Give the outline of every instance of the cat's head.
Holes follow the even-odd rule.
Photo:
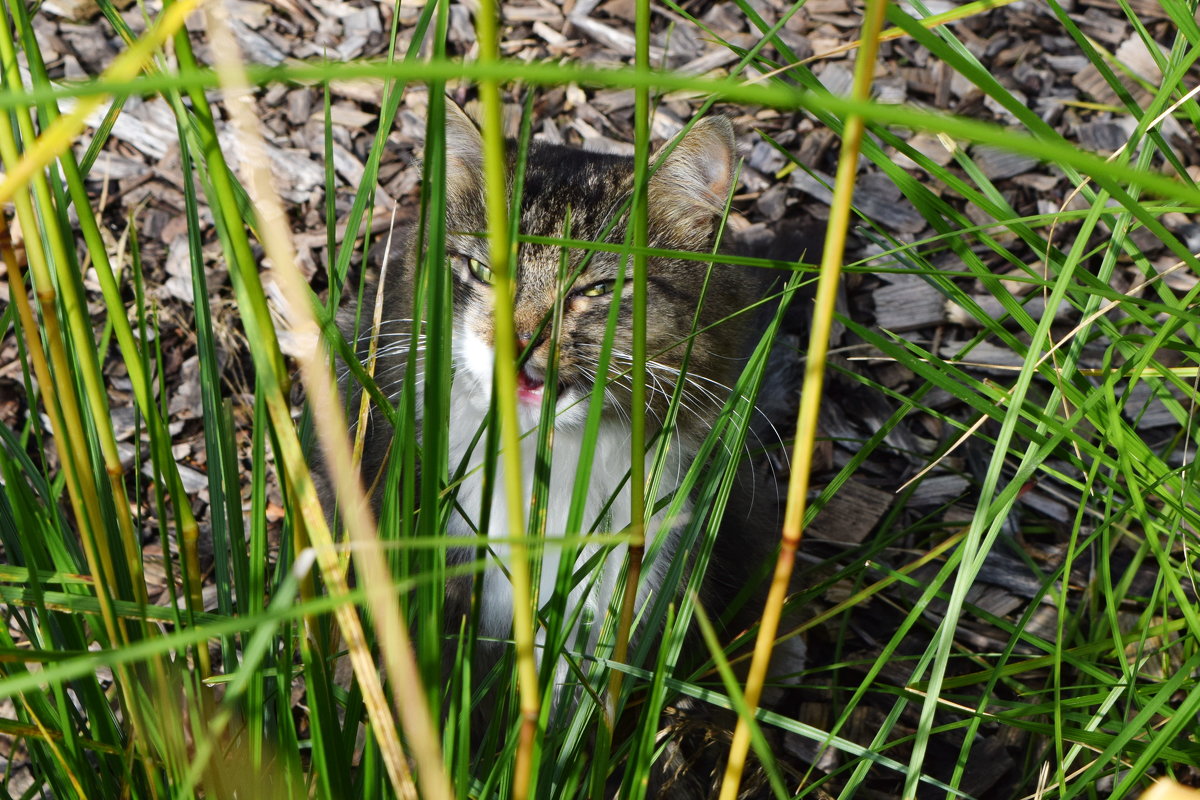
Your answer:
[[[623,285],[618,286],[623,260],[619,253],[545,243],[522,242],[512,269],[515,279],[514,320],[519,346],[502,356],[519,360],[518,407],[527,426],[538,418],[549,361],[557,351],[557,426],[581,425],[597,374],[610,308],[619,302],[605,406],[611,414],[628,414],[632,340],[632,263],[627,263]],[[716,264],[700,314],[696,314],[710,264],[706,261],[657,256],[648,259],[646,349],[650,363],[646,388],[652,420],[666,409],[689,339],[694,339],[687,372],[691,376],[680,424],[705,428],[727,393],[721,388],[736,372],[743,336],[736,320],[725,329],[708,329],[745,302],[744,277],[728,266]],[[494,351],[493,288],[488,247],[481,130],[458,108],[448,103],[446,134],[447,240],[448,265],[453,275],[456,361],[481,407],[489,402]],[[634,161],[628,157],[531,142],[527,151],[519,213],[521,235],[617,244],[625,242],[629,200],[633,191]],[[697,122],[665,156],[648,181],[648,245],[655,249],[711,253],[734,175],[736,148],[730,122],[716,115]],[[506,172],[511,196],[517,153],[516,143],[508,143]],[[559,311],[557,347],[553,347],[554,318]]]

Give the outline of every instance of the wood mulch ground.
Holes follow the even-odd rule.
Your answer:
[[[150,295],[157,304],[174,450],[195,509],[204,521],[208,500],[182,184],[174,118],[162,98],[129,99],[92,174],[92,190],[115,251],[131,219],[137,228]],[[1129,116],[1100,110],[1119,101],[1044,4],[1022,0],[955,24],[954,32],[1003,84],[1066,137],[1102,155],[1125,143],[1135,123]],[[812,262],[827,218],[838,140],[804,113],[718,104],[714,110],[733,119],[745,161],[730,227],[741,241],[758,252],[806,246]],[[400,13],[397,52],[403,52],[425,0],[401,4],[363,0],[232,0],[233,27],[247,60],[268,65],[325,57],[348,60],[383,56],[395,13]],[[278,84],[258,91],[257,104],[278,186],[289,206],[300,261],[319,291],[325,288],[324,124],[321,88]],[[632,62],[634,1],[504,2],[504,56],[616,66]],[[912,415],[840,492],[808,534],[811,560],[862,541],[893,504],[898,489],[952,433],[930,418]],[[946,356],[977,332],[929,284],[915,276],[848,274],[842,309],[858,321],[899,333]],[[759,38],[735,3],[684,1],[682,11],[702,21],[708,33],[662,4],[654,4],[652,57],[660,64],[692,74],[723,75],[738,59],[717,38],[744,48]],[[1011,115],[908,39],[884,43],[875,91],[883,102],[910,103],[1002,124],[1015,123]],[[540,90],[534,103],[537,137],[599,149],[632,153],[633,91],[570,86]],[[120,41],[88,0],[45,0],[34,22],[52,77],[66,80],[98,75],[122,49]],[[833,94],[849,91],[854,51],[842,49],[859,33],[861,6],[848,0],[810,0],[785,23],[778,36],[813,71]],[[378,126],[381,85],[362,81],[331,86],[337,219],[345,220]],[[394,207],[401,222],[414,216],[419,173],[413,158],[424,127],[425,88],[413,85],[405,94],[377,182],[372,230],[386,229]],[[894,404],[849,379],[833,377],[823,418],[822,473],[839,469],[894,410]],[[227,385],[239,422],[248,422],[252,372],[211,216],[206,214],[204,255]],[[975,147],[972,155],[1019,215],[1059,209],[1072,187],[1059,170],[1026,157]],[[1078,0],[1064,5],[1083,31],[1153,85],[1161,80],[1154,62],[1112,0]],[[922,482],[907,508],[913,514],[948,506],[947,519],[970,517],[973,479],[989,457],[982,444],[966,446]],[[900,242],[917,241],[933,232],[887,178],[864,162],[855,202],[863,213]],[[1023,766],[1010,755],[1023,750],[1012,729],[983,727],[964,790],[976,797],[1007,797]],[[1039,584],[1020,559],[998,553],[989,562],[971,601],[1000,617],[1019,618]],[[0,420],[18,430],[29,415],[12,333],[0,342]],[[114,348],[105,366],[114,418],[128,466],[136,451],[131,386]],[[915,376],[893,365],[844,359],[869,354],[843,329],[832,344],[845,365],[903,396],[917,384]],[[876,601],[878,613],[856,616],[855,652],[841,654],[843,661],[869,663],[899,614]],[[1061,528],[1074,516],[1071,498],[1040,482],[1022,497],[1025,516]],[[703,98],[667,95],[653,114],[656,141],[674,136]],[[468,3],[450,6],[449,52],[470,60],[477,49]],[[842,735],[867,742],[892,702],[865,701]],[[972,648],[1002,650],[1009,637],[979,620],[966,619],[961,634]],[[1163,129],[1184,159],[1200,172],[1197,134],[1169,119]],[[146,558],[161,561],[162,548],[152,495],[142,495]],[[793,711],[823,728],[831,723],[829,697],[814,689]],[[1174,31],[1153,0],[1135,0],[1134,6],[1151,33],[1164,42]],[[910,145],[941,165],[953,156],[935,135],[903,132]],[[1200,249],[1200,221],[1176,213],[1162,220],[1194,250]],[[958,747],[951,734],[940,741],[930,768],[948,778]],[[763,401],[785,427],[794,413],[795,390]],[[765,23],[772,24],[790,9],[780,0],[748,0]],[[1028,545],[1029,555],[1049,569],[1058,564],[1060,547]],[[972,358],[1006,367],[1014,355],[985,345]],[[105,317],[96,281],[89,275],[90,307],[99,330]],[[1138,244],[1165,267],[1175,259],[1150,240]],[[130,6],[123,16],[136,33],[146,28],[140,7]],[[801,348],[804,313],[797,313],[786,340]],[[1157,410],[1140,420],[1144,429],[1175,424]],[[813,171],[785,170],[787,162],[767,137]],[[864,258],[880,249],[854,238],[852,258]],[[1189,289],[1197,277],[1176,272],[1168,281],[1177,289]],[[892,796],[895,786],[882,777],[869,788],[879,797]],[[954,399],[934,396],[925,402],[954,415]],[[1053,629],[1052,611],[1034,613],[1033,627]],[[814,754],[806,742],[787,741],[801,762]],[[985,307],[993,302],[982,286],[965,286]],[[947,0],[925,0],[933,14],[956,7]],[[818,634],[810,647],[815,664],[825,657]],[[161,567],[154,602],[167,602]],[[202,57],[209,51],[197,22],[194,36]],[[1126,287],[1141,279],[1129,269],[1116,279]],[[471,98],[467,86],[450,89],[459,102]],[[0,309],[8,302],[8,283],[0,281]],[[977,209],[965,207],[967,218],[985,223]],[[1130,80],[1135,98],[1145,90]],[[837,603],[839,586],[825,600]]]

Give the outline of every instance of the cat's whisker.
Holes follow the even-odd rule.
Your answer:
[[[650,393],[650,399],[661,397],[669,403],[674,395],[674,386],[682,378],[678,406],[684,413],[689,414],[702,424],[709,420],[714,410],[725,407],[725,400],[713,390],[704,385],[703,381],[732,394],[730,387],[713,379],[691,373],[684,373],[680,369],[649,359],[646,364],[649,381],[646,387]],[[610,383],[620,385],[623,389],[632,392],[632,379],[630,370],[624,370],[610,378]],[[622,364],[632,364],[632,355],[620,350],[610,348],[610,358]],[[762,450],[767,450],[766,444],[757,430],[747,425],[747,429]],[[727,412],[738,425],[744,424],[744,415],[732,406]],[[756,406],[752,409],[762,416],[782,443],[773,423]],[[753,452],[748,441],[743,441],[742,450],[748,459],[753,460]],[[600,350],[602,346],[589,343],[575,343],[579,346]],[[660,429],[666,423],[654,412],[655,421]],[[628,412],[619,404],[613,403],[623,416],[628,418]],[[588,377],[595,381],[596,370],[587,370]],[[667,390],[666,375],[671,378],[671,391]],[[611,392],[605,392],[611,403],[613,399]],[[598,361],[597,357],[588,361],[593,364]],[[729,455],[728,445],[723,445]],[[774,475],[774,463],[770,467]],[[652,405],[648,410],[655,411]]]
[[[379,325],[380,330],[387,328],[399,326],[403,325],[408,326],[414,325],[418,320],[406,317],[389,317],[387,318],[381,318]],[[361,320],[363,325],[368,327],[373,326],[373,320],[365,317]]]
[[[425,355],[422,353],[408,355],[396,363],[379,369],[377,361],[376,377],[406,370],[412,367],[417,371],[423,372],[425,364]]]
[[[703,381],[723,390],[728,394],[733,395],[733,389],[727,385],[706,376],[688,372],[683,378],[698,390],[703,391],[715,402],[723,404],[718,395],[702,386],[698,381]],[[773,421],[755,404],[752,408],[770,428],[776,439],[782,446],[784,440]],[[653,363],[654,368],[661,369],[676,375],[680,374],[680,370],[661,363],[647,361],[648,366]],[[756,430],[749,428],[765,451],[766,445],[762,438]]]
[[[392,349],[411,345],[417,347],[424,348],[428,337],[424,334],[414,335],[408,332],[396,332],[392,333],[382,333],[378,336],[364,335],[353,342],[360,351],[374,344],[377,350]]]
[[[424,335],[415,335],[405,332],[389,335],[382,334],[374,339],[368,338],[359,341],[364,342],[375,341],[380,349],[411,344],[420,347],[424,347],[428,337]]]
[[[603,387],[603,393],[604,397],[607,401],[607,407],[611,407],[615,412],[627,422],[629,421],[628,413],[607,385]],[[597,377],[597,373],[577,363],[576,368],[580,373],[584,377],[591,383],[595,384]]]
[[[423,358],[426,352],[424,347],[420,346],[414,346],[407,342],[399,345],[389,345],[388,347],[377,350],[375,356],[377,360],[394,355],[398,355],[400,361],[407,361],[410,357]]]
[[[420,332],[414,332],[410,330],[381,330],[377,332],[371,331],[363,331],[355,341],[360,342],[368,342],[372,340],[377,340],[394,339],[402,337],[407,338],[425,339],[427,334]]]
[[[703,420],[709,418],[692,404],[688,402],[693,390],[718,407],[724,406],[724,401],[715,393],[695,380],[693,375],[687,374],[682,376],[684,384],[681,394],[680,405],[695,414],[698,419]],[[746,430],[754,436],[760,448],[765,450],[766,446],[758,432],[751,426],[746,424],[744,415],[732,405],[728,410],[729,414],[738,425],[746,425]],[[655,369],[661,369],[669,374],[680,376],[679,370],[657,362],[647,362],[651,375]],[[748,442],[744,442],[742,448],[748,459],[754,459]],[[774,430],[773,423],[755,406],[754,408]],[[717,381],[709,381],[719,386],[724,386]],[[775,471],[772,463],[771,470]],[[655,377],[656,383],[659,378]]]
[[[398,373],[402,374],[411,367],[406,357],[402,362],[379,369],[377,360],[377,368],[371,375],[377,384],[383,383],[386,377]],[[413,360],[412,365],[418,373],[423,371],[424,363],[424,354],[419,354]],[[351,375],[350,367],[342,367],[338,369],[337,377],[339,381],[343,381]],[[370,373],[367,364],[362,364],[363,368]]]

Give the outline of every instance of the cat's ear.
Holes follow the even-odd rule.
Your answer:
[[[708,236],[714,218],[722,213],[733,179],[736,154],[736,145],[730,121],[721,115],[701,119],[675,146],[652,176],[648,188],[649,215],[657,222],[684,231],[687,227],[698,226]],[[651,163],[658,160],[657,153]]]
[[[478,127],[460,106],[447,97],[445,101],[445,140],[448,180],[454,183],[465,179],[475,183],[483,168],[483,145],[481,133]]]

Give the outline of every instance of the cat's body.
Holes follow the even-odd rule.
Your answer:
[[[533,493],[546,370],[554,357],[558,383],[544,520],[531,520],[530,531],[544,535],[539,603],[551,602],[563,550],[554,540],[591,532],[620,532],[630,524],[629,462],[632,329],[632,266],[619,290],[622,256],[612,251],[567,250],[559,244],[521,243],[515,263],[514,323],[517,336],[518,392],[524,503]],[[686,382],[657,489],[649,504],[674,494],[743,368],[760,323],[755,313],[744,311],[763,295],[764,280],[747,271],[705,261],[654,257],[647,268],[647,437],[658,434],[686,356]],[[484,497],[484,437],[479,435],[492,403],[493,320],[480,132],[460,110],[448,110],[446,132],[446,250],[453,288],[453,374],[450,404],[449,470],[462,475],[447,533],[503,540],[511,535],[501,488]],[[626,204],[632,191],[633,159],[534,142],[529,145],[520,213],[521,234],[618,244],[626,238]],[[709,254],[733,176],[736,150],[729,121],[718,117],[700,121],[662,162],[648,183],[649,247]],[[762,566],[774,536],[775,492],[763,491],[766,516],[750,517],[743,501],[718,539],[702,600],[720,606]],[[376,367],[385,394],[395,394],[411,344],[412,294],[417,255],[411,242],[390,260],[382,294],[380,341],[387,344]],[[616,585],[627,550],[611,546],[594,571],[575,586],[565,607],[574,620],[567,647],[577,654],[591,652],[606,614],[620,603]],[[610,306],[620,300],[604,404],[592,457],[580,529],[566,530]],[[638,592],[639,606],[662,589],[667,568],[680,557],[677,531],[692,512],[689,498],[681,498],[671,519],[662,509],[647,528],[648,554]],[[490,548],[495,560],[484,573],[480,609],[482,638],[504,640],[511,636],[512,608],[508,545],[498,540]],[[364,478],[371,483],[385,461],[390,431],[369,430],[363,462]],[[466,592],[449,588],[448,614],[465,614]],[[596,544],[577,550],[575,569],[597,553]],[[452,562],[474,558],[475,548],[452,549]],[[559,682],[568,677],[564,661],[555,670]],[[491,487],[505,486],[501,465]],[[646,458],[648,472],[656,450],[650,446]],[[552,347],[557,312],[557,347]],[[707,278],[706,301],[699,302]]]

